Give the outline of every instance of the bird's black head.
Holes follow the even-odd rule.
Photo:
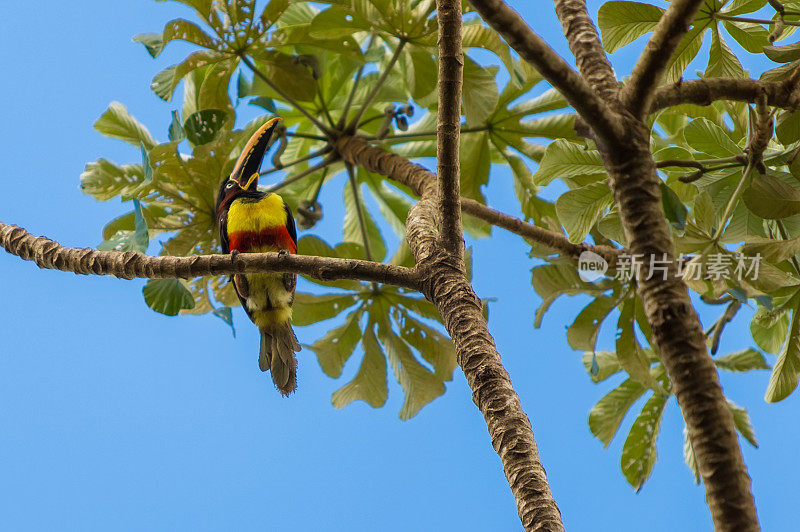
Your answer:
[[[254,133],[245,146],[235,165],[230,177],[223,182],[219,190],[217,201],[217,214],[228,207],[235,198],[247,192],[256,192],[258,183],[259,171],[262,161],[267,151],[272,134],[275,128],[281,120],[280,116],[269,120]]]

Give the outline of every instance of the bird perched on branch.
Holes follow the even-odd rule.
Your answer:
[[[273,118],[264,124],[249,140],[238,159],[229,178],[222,183],[218,194],[216,213],[223,253],[241,253],[264,252],[297,253],[296,229],[291,210],[279,195],[257,191],[257,187],[261,163],[269,146],[270,137],[281,118]],[[292,328],[290,321],[296,283],[296,274],[283,273],[232,274],[231,281],[247,315],[259,328],[261,335],[259,358],[259,366],[262,371],[270,370],[273,381],[282,395],[287,396],[296,389],[296,361],[295,352],[301,349]]]

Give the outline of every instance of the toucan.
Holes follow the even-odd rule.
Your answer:
[[[216,207],[216,214],[222,251],[230,254],[262,252],[297,253],[297,240],[295,222],[290,208],[280,196],[274,193],[261,192],[257,188],[261,163],[268,149],[272,134],[281,119],[277,117],[269,120],[255,132],[249,140],[237,160],[230,176],[220,186]],[[297,361],[295,355],[300,347],[291,325],[292,306],[296,284],[296,273],[250,273],[231,275],[230,280],[247,315],[260,331],[259,367],[263,371],[270,371],[274,383],[284,397],[296,390]]]

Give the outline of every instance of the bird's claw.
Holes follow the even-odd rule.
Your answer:
[[[283,258],[284,257],[288,255],[288,251],[284,249],[281,249],[278,253],[279,257]]]

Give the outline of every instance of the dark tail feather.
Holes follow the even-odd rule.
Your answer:
[[[283,396],[287,396],[296,390],[296,375],[297,361],[294,353],[301,349],[290,323],[286,322],[285,324],[272,326],[261,330],[261,339],[259,359],[259,366],[262,371],[270,370],[274,384]]]

